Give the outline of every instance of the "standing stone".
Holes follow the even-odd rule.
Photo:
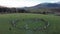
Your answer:
[[[28,24],[25,25],[26,30],[29,29]]]

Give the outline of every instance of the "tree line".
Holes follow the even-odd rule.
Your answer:
[[[28,13],[28,11],[24,9],[20,8],[8,8],[4,7],[6,8],[0,8],[0,13]]]

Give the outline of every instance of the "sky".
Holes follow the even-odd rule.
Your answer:
[[[27,7],[34,6],[41,3],[49,2],[54,3],[55,2],[59,2],[60,0],[0,0],[0,6],[12,7]]]

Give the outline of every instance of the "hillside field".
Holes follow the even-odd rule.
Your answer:
[[[60,16],[54,16],[54,15],[44,15],[44,14],[30,14],[30,13],[14,13],[14,14],[0,14],[0,34],[60,34]],[[45,30],[41,30],[39,31],[37,30],[37,31],[33,31],[34,28],[36,28],[36,27],[40,27],[40,26],[43,27],[45,24],[44,24],[45,22],[42,21],[39,21],[39,22],[38,21],[36,22],[36,20],[35,19],[44,19],[44,20],[49,22],[49,27],[46,28]],[[11,24],[12,21],[17,20],[16,24],[15,24],[16,26],[15,27]],[[27,30],[27,26],[30,28],[30,30]],[[34,20],[35,20],[35,21]],[[38,23],[37,23],[38,22]],[[24,28],[25,27],[25,28]]]

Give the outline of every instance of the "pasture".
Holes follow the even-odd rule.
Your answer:
[[[60,16],[54,16],[54,15],[43,15],[43,14],[30,14],[30,13],[0,14],[0,34],[60,34]],[[49,26],[46,28],[43,27],[47,25],[45,23],[47,22],[47,23],[49,23]],[[45,21],[47,21],[45,22]],[[42,20],[43,19],[43,20]]]

